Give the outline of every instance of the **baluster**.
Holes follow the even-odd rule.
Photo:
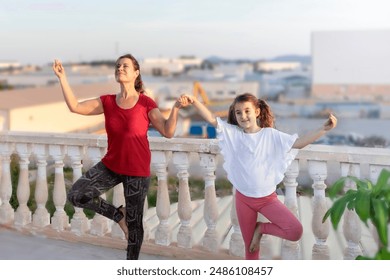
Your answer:
[[[116,185],[113,190],[113,205],[117,207],[121,206],[121,205],[125,206],[125,202],[123,184],[121,183],[117,185]],[[125,236],[123,231],[120,227],[118,223],[113,223],[112,225],[111,232],[111,236],[114,237],[118,238],[125,239]]]
[[[285,174],[284,180],[283,180],[285,188],[285,199],[284,203],[286,206],[295,216],[299,218],[298,212],[297,195],[297,188],[298,184],[297,182],[297,178],[299,174],[299,164],[298,160],[294,160],[288,168]],[[299,259],[300,254],[300,250],[299,241],[294,241],[282,240],[282,251],[281,253],[282,259]]]
[[[326,161],[320,161],[308,160],[309,170],[310,175],[313,181],[313,185],[312,186],[314,190],[313,203],[313,209],[312,228],[315,238],[316,242],[313,246],[312,253],[312,259],[330,259],[329,249],[328,244],[327,246],[326,241],[329,235],[330,226],[328,218],[323,224],[322,220],[325,214],[328,209],[326,202],[325,191],[326,187],[325,180],[327,176],[327,170]]]
[[[229,254],[235,256],[244,257],[245,255],[245,247],[237,216],[235,202],[235,189],[233,189],[233,193],[232,196],[233,196],[230,215],[231,217],[231,222],[233,230],[229,244]]]
[[[19,204],[15,214],[15,220],[14,222],[16,226],[23,226],[31,223],[32,219],[32,214],[30,210],[27,205],[30,195],[29,172],[28,168],[29,164],[29,157],[31,153],[30,148],[27,144],[17,144],[16,147],[19,157],[19,165],[20,169],[19,178],[17,189],[17,196]]]
[[[181,223],[177,237],[178,246],[185,248],[192,248],[192,229],[190,224],[192,215],[192,205],[189,188],[188,179],[189,175],[188,171],[189,165],[188,153],[180,152],[174,152],[173,155],[173,160],[174,164],[178,171],[177,175],[179,179],[179,184],[178,207],[178,213]]]
[[[383,169],[389,169],[389,167],[384,165],[382,165],[370,164],[369,169],[370,175],[370,179],[373,184],[377,184],[376,183],[378,179],[379,175]]]
[[[47,171],[46,170],[47,165],[46,156],[46,149],[44,145],[36,144],[33,149],[36,155],[37,159],[37,176],[35,194],[35,199],[37,204],[37,208],[33,215],[33,225],[37,227],[44,227],[50,224],[50,215],[46,209],[46,205],[48,198]]]
[[[168,189],[167,178],[168,152],[158,151],[152,151],[152,165],[155,170],[158,181],[157,197],[156,206],[156,213],[159,219],[159,224],[155,233],[155,243],[159,245],[169,246],[171,242],[171,231],[169,226],[168,221],[170,214],[170,201]]]
[[[64,209],[66,201],[66,191],[63,168],[64,166],[64,161],[63,147],[56,145],[49,145],[49,153],[54,160],[55,164],[55,173],[53,195],[53,201],[56,209],[53,215],[52,220],[52,225],[51,223],[52,228],[58,231],[62,231],[69,226],[69,220],[67,215]]]
[[[149,208],[147,196],[145,198],[143,214],[143,224],[144,232],[144,236],[143,240],[146,241],[148,241],[150,238],[150,230],[147,223],[146,224],[145,215],[146,214]]]
[[[204,218],[207,228],[203,238],[203,247],[207,250],[213,252],[217,252],[219,249],[219,245],[218,238],[216,230],[216,225],[219,213],[218,212],[217,198],[216,197],[215,183],[216,175],[215,177],[216,163],[216,156],[211,154],[206,154],[200,153],[200,164],[204,171],[205,189],[204,212]]]
[[[359,243],[361,239],[361,225],[360,220],[358,216],[355,211],[346,209],[344,213],[343,228],[344,236],[347,242],[347,246],[344,250],[344,259],[349,260],[354,260],[357,256],[362,254],[362,251],[360,247]],[[348,176],[360,177],[360,164],[355,164],[345,163],[341,162],[341,174],[343,177]],[[347,179],[344,186],[345,192],[351,189],[356,189],[356,184],[354,181]]]
[[[0,224],[6,224],[12,222],[14,219],[14,210],[10,204],[10,200],[12,193],[12,186],[10,168],[10,162],[11,148],[10,144],[6,143],[2,144],[1,142],[0,146],[0,150],[2,161],[2,170],[0,186],[0,201],[2,202],[0,205]]]
[[[380,173],[384,168],[390,168],[387,166],[374,164],[370,164],[369,167],[369,171],[370,181],[374,184],[376,184]],[[376,228],[370,220],[368,223],[371,232],[376,243],[378,247],[377,249],[379,249],[379,247],[381,247],[378,233]]]
[[[74,207],[75,212],[71,221],[71,231],[77,235],[82,235],[86,233],[90,228],[90,223],[84,212],[82,208]],[[76,146],[68,146],[68,155],[70,156],[73,173],[73,184],[82,176],[82,171],[81,154],[80,147]]]
[[[105,217],[97,213],[96,213],[93,218],[91,224],[91,228],[90,233],[94,235],[100,236],[104,236],[108,231],[109,233],[109,220]],[[101,157],[101,152],[99,148],[95,147],[89,147],[88,150],[88,155],[91,160],[93,165],[97,164],[100,161]],[[102,199],[106,199],[106,194],[102,194],[101,197]]]

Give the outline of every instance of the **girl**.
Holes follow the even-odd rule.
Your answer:
[[[236,208],[238,219],[245,245],[245,259],[259,259],[259,243],[263,234],[268,234],[292,241],[298,241],[302,234],[302,225],[286,206],[278,200],[276,193],[276,185],[282,181],[285,172],[294,158],[288,152],[293,148],[300,149],[312,143],[336,126],[337,119],[331,114],[325,124],[318,129],[300,138],[296,135],[290,135],[274,129],[274,118],[270,108],[264,100],[259,100],[253,94],[246,93],[236,97],[229,109],[227,122],[214,116],[205,106],[193,97],[188,95],[182,95],[179,100],[182,106],[193,104],[203,118],[217,129],[219,144],[224,160],[223,166],[229,180],[233,185],[236,191]],[[258,213],[262,214],[270,221],[266,223],[256,223]]]

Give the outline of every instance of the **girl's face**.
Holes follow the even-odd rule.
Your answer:
[[[243,128],[244,132],[249,133],[253,133],[259,131],[259,127],[257,123],[257,117],[258,117],[260,113],[260,109],[255,107],[253,103],[248,101],[249,102],[245,102],[237,103],[234,107],[234,111],[237,122],[240,127]]]
[[[134,83],[135,80],[139,74],[139,70],[134,70],[134,67],[132,62],[131,59],[127,58],[122,58],[117,61],[115,71],[115,77],[118,83],[119,82],[130,82]]]

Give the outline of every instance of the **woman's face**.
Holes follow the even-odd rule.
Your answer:
[[[244,131],[249,133],[252,132],[258,131],[257,117],[258,117],[260,113],[260,109],[255,107],[252,102],[247,101],[249,102],[243,102],[237,103],[234,107],[234,112],[237,122],[240,127],[244,129]]]
[[[137,78],[139,74],[139,70],[134,70],[134,67],[132,62],[131,59],[127,58],[121,58],[116,62],[115,75],[116,81],[122,83],[131,82],[129,83],[134,83],[135,79]]]

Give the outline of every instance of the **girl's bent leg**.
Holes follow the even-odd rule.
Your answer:
[[[289,209],[281,202],[277,199],[277,195],[272,201],[262,208],[260,212],[271,222],[269,223],[263,223],[261,229],[263,234],[268,234],[292,241],[296,241],[300,239],[303,232],[303,228],[301,223]]]
[[[127,258],[129,260],[138,260],[140,251],[144,236],[143,221],[143,213],[145,200],[148,190],[150,181],[150,177],[136,177],[126,176],[123,180],[124,190],[124,194],[126,202],[126,221],[128,228],[128,235]]]

